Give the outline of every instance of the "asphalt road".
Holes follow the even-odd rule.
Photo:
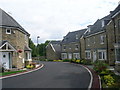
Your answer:
[[[2,84],[3,88],[88,88],[90,81],[91,78],[89,73],[86,69],[81,66],[76,65],[68,63],[58,62],[42,62],[45,66],[41,69],[28,74],[17,76],[9,78],[4,79],[2,80]]]

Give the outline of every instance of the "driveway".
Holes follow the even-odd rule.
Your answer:
[[[90,83],[90,79],[91,79],[89,72],[84,68],[81,66],[76,65],[68,63],[58,62],[40,62],[44,64],[44,67],[42,69],[35,71],[34,72],[22,75],[9,78],[4,79],[2,80],[2,84],[3,88],[88,88]]]

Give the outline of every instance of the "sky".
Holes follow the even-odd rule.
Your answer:
[[[2,9],[14,18],[26,31],[30,33],[31,36],[30,37],[34,43],[37,43],[37,36],[40,36],[39,41],[39,43],[43,43],[47,40],[62,40],[65,35],[69,32],[70,32],[87,28],[88,25],[92,25],[98,19],[102,18],[107,15],[108,15],[110,11],[114,10],[118,5],[119,0],[0,0],[0,8]]]

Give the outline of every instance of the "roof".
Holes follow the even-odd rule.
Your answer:
[[[120,11],[120,3],[115,9],[114,11],[110,11],[110,14],[106,16],[101,19],[98,19],[92,26],[91,24],[90,30],[91,28],[90,32],[88,32],[83,36],[88,36],[92,34],[99,33],[97,32],[105,31],[105,28],[107,24],[108,24],[111,19],[116,13]],[[103,27],[102,28],[102,23],[103,19],[105,22],[105,26]]]
[[[105,28],[106,26],[109,22],[111,18],[111,15],[110,14],[106,16],[101,19],[98,19],[94,24],[90,26],[90,32],[88,32],[83,36],[88,36],[92,34],[94,34],[98,32],[105,31]],[[104,21],[104,27],[102,27],[102,21]]]
[[[62,43],[68,43],[75,42],[79,42],[80,40],[80,39],[84,33],[87,29],[81,29],[83,30],[73,31],[75,32],[70,32],[66,35],[62,41]],[[77,40],[76,38],[77,36]]]
[[[113,16],[118,12],[120,11],[120,4],[114,9],[116,10],[110,11],[111,16]]]
[[[52,41],[48,44],[50,44],[54,51],[59,52],[61,52],[61,44],[60,46],[61,42],[62,41]]]
[[[27,46],[25,46],[24,49],[24,51],[31,51],[31,49]]]
[[[0,16],[1,14],[0,18],[1,22],[0,20],[0,26],[5,27],[11,27],[18,28],[23,32],[29,35],[29,33],[18,23],[16,23],[18,22],[14,19],[8,14],[0,8]]]

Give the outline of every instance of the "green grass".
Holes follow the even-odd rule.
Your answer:
[[[22,70],[18,71],[13,71],[0,73],[0,76],[4,76],[12,74],[21,73],[19,72],[24,72],[26,70]]]

